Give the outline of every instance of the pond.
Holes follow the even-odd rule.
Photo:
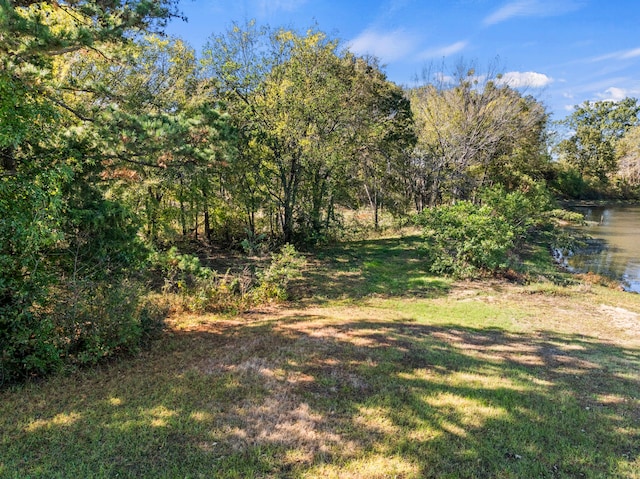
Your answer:
[[[640,293],[640,206],[586,206],[571,208],[584,214],[587,225],[579,229],[594,239],[584,251],[579,251],[567,258],[568,266],[575,271],[595,273],[613,278],[621,282],[626,290]]]

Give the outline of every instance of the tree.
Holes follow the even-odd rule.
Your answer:
[[[63,349],[69,345],[59,338],[59,326],[52,317],[57,298],[60,305],[67,297],[62,280],[68,275],[78,278],[78,259],[84,257],[86,266],[98,257],[110,264],[101,272],[117,274],[127,269],[126,261],[120,262],[121,246],[131,247],[136,238],[127,212],[103,196],[104,192],[93,181],[96,168],[92,160],[85,160],[87,135],[84,144],[77,143],[70,133],[83,127],[92,120],[69,105],[55,80],[54,62],[82,49],[97,52],[108,44],[127,43],[130,36],[148,28],[162,27],[165,21],[176,13],[174,0],[119,2],[87,1],[69,2],[17,0],[0,0],[0,218],[0,352],[0,376],[8,377],[47,372],[60,364]],[[121,346],[117,340],[109,348]]]
[[[85,0],[71,1],[39,0],[0,0],[0,55],[12,57],[10,61],[16,66],[26,63],[42,66],[48,58],[85,48],[95,48],[105,43],[126,41],[132,33],[161,31],[170,18],[178,16],[176,0],[136,0],[130,1],[114,0]]]
[[[52,59],[82,49],[97,49],[107,43],[126,42],[132,33],[163,27],[168,19],[177,15],[176,0],[144,0],[124,1],[83,0],[70,2],[19,0],[0,0],[0,83],[13,86],[11,96],[20,106],[31,97],[62,108],[67,107],[51,84]],[[13,111],[3,110],[3,122],[19,132],[30,119],[24,115],[28,109],[20,108]],[[9,144],[5,141],[0,147],[4,162],[11,166],[15,162],[11,158],[16,144]]]
[[[629,185],[635,187],[640,186],[640,124],[630,128],[620,140],[616,144],[617,176]]]
[[[251,219],[259,204],[285,242],[318,238],[329,225],[336,201],[356,196],[352,192],[362,185],[363,176],[359,168],[366,164],[362,160],[390,163],[401,148],[392,146],[391,138],[394,134],[399,141],[398,127],[408,114],[408,108],[398,89],[394,89],[379,71],[377,64],[341,51],[337,42],[329,39],[321,31],[309,30],[304,36],[288,30],[258,29],[250,23],[244,31],[235,25],[226,35],[213,37],[205,51],[203,62],[212,80],[216,82],[219,97],[224,101],[242,143],[230,171],[233,178],[240,178],[245,192],[238,192]]]
[[[503,182],[514,188],[521,178],[515,178],[524,172],[533,173],[544,157],[544,130],[547,118],[543,107],[531,97],[524,97],[502,81],[500,75],[492,74],[479,76],[474,69],[459,65],[452,77],[445,77],[441,74],[435,75],[427,85],[409,91],[417,130],[418,142],[415,154],[419,205],[428,204],[432,206],[446,199],[456,200],[473,198],[475,190],[483,186]],[[530,162],[537,166],[526,166]]]
[[[351,178],[358,178],[362,184],[363,196],[373,211],[374,227],[378,230],[380,210],[384,203],[392,212],[405,213],[409,196],[407,181],[409,175],[411,151],[416,141],[413,118],[409,101],[401,88],[387,80],[374,58],[356,59],[355,70],[356,77],[353,83],[357,93],[353,95],[354,100],[351,108],[353,126],[352,150],[354,154],[353,169],[346,177]]]
[[[601,184],[606,184],[609,178],[615,171],[617,167],[616,154],[616,144],[632,126],[638,125],[639,121],[640,106],[635,98],[627,98],[618,102],[608,101],[586,102],[576,107],[574,111],[563,123],[571,132],[570,137],[560,142],[558,148],[560,158],[579,172],[582,177],[594,179]]]
[[[84,116],[91,117],[92,145],[85,145],[85,151],[100,164],[101,181],[108,180],[127,200],[128,205],[144,217],[147,236],[155,242],[163,231],[170,238],[174,229],[180,229],[184,237],[190,230],[197,233],[200,220],[204,223],[204,235],[211,240],[209,209],[216,198],[210,193],[216,190],[227,138],[230,134],[205,81],[200,77],[194,51],[178,40],[147,37],[133,44],[117,48],[117,62],[95,54],[76,55],[61,68],[66,74],[63,85],[82,84],[82,89],[66,87],[65,101]],[[81,136],[87,140],[86,128]]]

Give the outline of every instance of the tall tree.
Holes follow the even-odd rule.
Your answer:
[[[616,144],[616,149],[617,167],[616,176],[631,186],[635,187],[640,186],[640,125],[636,125],[628,130],[625,134]]]
[[[245,31],[235,26],[225,35],[214,37],[205,51],[204,64],[213,80],[218,82],[218,93],[223,99],[245,145],[239,149],[235,172],[250,189],[243,197],[252,204],[246,210],[251,211],[259,204],[256,199],[262,199],[265,211],[275,212],[275,221],[284,241],[319,235],[331,219],[333,207],[337,199],[350,196],[344,192],[362,185],[363,175],[352,167],[352,163],[362,161],[367,150],[370,159],[388,164],[397,151],[392,147],[391,136],[398,134],[401,117],[405,122],[409,111],[398,89],[391,86],[380,72],[376,64],[340,51],[338,43],[327,38],[322,32],[311,30],[302,35],[288,30],[259,30],[251,23]],[[394,120],[396,132],[392,134]]]
[[[111,179],[130,199],[129,204],[145,218],[145,232],[155,241],[161,231],[170,232],[177,226],[185,236],[188,231],[196,231],[203,214],[204,233],[210,239],[209,209],[216,185],[227,133],[225,123],[208,91],[207,82],[201,79],[194,51],[178,40],[148,37],[117,51],[117,61],[109,60],[95,54],[78,55],[64,65],[67,77],[65,85],[82,84],[82,89],[66,88],[65,101],[86,116],[92,116],[93,143],[86,153],[99,162],[101,179]],[[87,138],[87,131],[81,131],[81,138]]]
[[[54,253],[64,252],[75,237],[77,246],[90,244],[90,250],[102,258],[115,261],[123,246],[135,241],[135,229],[129,228],[130,218],[121,208],[103,196],[103,192],[92,183],[87,175],[92,168],[92,161],[85,161],[83,148],[68,135],[74,129],[82,129],[90,118],[68,105],[54,78],[54,61],[84,49],[96,51],[109,44],[126,43],[131,35],[148,28],[161,27],[175,12],[174,0],[112,2],[81,0],[76,2],[0,0],[0,186],[0,352],[0,375],[8,376],[47,371],[58,364],[61,344],[55,339],[56,327],[49,315],[53,307],[42,308],[64,276],[75,264]],[[115,271],[105,267],[103,272]]]
[[[558,151],[562,160],[573,167],[584,177],[594,179],[602,184],[606,184],[610,175],[614,173],[617,167],[615,150],[617,141],[624,136],[629,129],[639,124],[640,106],[635,98],[626,98],[618,102],[608,101],[586,102],[575,108],[574,112],[564,121],[564,125],[571,131],[570,137],[560,142],[558,146]]]
[[[478,188],[491,183],[505,181],[503,167],[515,168],[515,164],[533,157],[538,162],[544,146],[543,132],[546,124],[546,113],[539,103],[529,97],[524,97],[504,83],[499,74],[478,75],[474,69],[459,64],[452,77],[446,77],[441,73],[435,75],[427,85],[409,91],[417,128],[418,142],[416,153],[418,165],[418,179],[423,189],[417,192],[421,200],[417,203],[434,205],[444,199],[471,199]]]
[[[355,77],[353,83],[352,105],[350,109],[353,116],[351,120],[353,136],[351,142],[354,159],[351,172],[345,176],[350,180],[355,177],[361,182],[364,198],[373,211],[374,227],[379,228],[379,212],[384,204],[393,212],[404,213],[410,196],[407,182],[409,175],[411,152],[416,140],[412,113],[409,101],[400,87],[388,81],[374,58],[362,58],[355,61]]]

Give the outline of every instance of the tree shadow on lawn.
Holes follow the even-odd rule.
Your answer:
[[[349,242],[320,249],[314,256],[309,258],[309,268],[305,275],[305,285],[299,283],[299,287],[304,290],[304,296],[313,296],[317,298],[336,299],[357,299],[372,295],[385,296],[400,296],[437,297],[448,293],[450,283],[442,278],[433,276],[429,273],[420,251],[422,241],[419,235],[401,237]]]
[[[337,321],[321,316],[293,315],[276,321],[211,323],[195,331],[175,332],[144,357],[68,378],[60,378],[2,393],[0,477],[460,477],[637,477],[640,460],[640,379],[630,373],[640,369],[640,350],[615,346],[591,337],[547,332],[528,334],[453,326],[431,327],[412,322],[370,321]]]

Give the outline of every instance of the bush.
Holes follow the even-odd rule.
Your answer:
[[[289,296],[289,292],[288,287],[292,279],[301,277],[301,270],[305,263],[304,259],[296,250],[293,245],[287,244],[281,248],[280,253],[272,254],[272,260],[269,266],[262,271],[258,273],[258,287],[255,293],[258,299],[271,300],[271,299],[286,300]]]
[[[134,215],[117,203],[105,199],[100,190],[89,186],[78,172],[73,172],[70,167],[49,168],[42,171],[31,171],[26,163],[17,174],[0,178],[0,321],[0,380],[12,381],[31,376],[40,376],[63,368],[70,363],[91,363],[124,350],[133,349],[143,333],[137,308],[142,293],[139,288],[132,288],[127,279],[135,275],[147,251],[137,237],[138,227]]]
[[[202,265],[197,257],[192,255],[179,253],[177,248],[173,247],[165,253],[154,253],[151,258],[152,265],[162,273],[164,284],[162,291],[165,297],[173,297],[173,304],[180,309],[196,313],[228,311],[240,310],[251,301],[249,293],[255,282],[255,277],[249,269],[245,268],[241,273],[233,274],[228,271],[223,274]]]
[[[132,353],[138,351],[142,344],[155,337],[162,328],[167,309],[157,302],[148,299],[142,286],[129,280],[124,279],[114,284],[103,282],[79,281],[62,281],[52,289],[50,301],[43,306],[12,317],[4,316],[0,322],[3,347],[0,365],[0,382],[17,380],[32,376],[40,376],[55,372],[74,365],[93,365],[104,359],[123,353]]]
[[[52,316],[56,325],[56,346],[65,362],[80,365],[95,364],[101,360],[122,353],[131,353],[137,351],[144,340],[154,335],[161,327],[166,311],[157,305],[144,300],[144,292],[143,287],[128,280],[124,280],[116,284],[84,282],[78,282],[68,285],[67,291],[59,291],[59,297],[67,297],[66,301],[58,300]]]
[[[231,274],[228,270],[224,275],[202,265],[197,257],[179,253],[176,247],[164,253],[155,253],[152,258],[152,263],[161,270],[164,278],[163,294],[176,296],[181,309],[198,313],[207,312],[236,311],[248,307],[253,304],[274,299],[284,300],[288,298],[288,287],[291,280],[300,277],[304,260],[296,251],[292,245],[285,245],[280,253],[272,254],[270,265],[254,274],[246,267],[241,273]]]
[[[472,277],[497,273],[511,267],[517,251],[521,249],[534,233],[551,227],[548,211],[552,208],[552,201],[543,186],[535,186],[525,193],[519,191],[506,193],[502,187],[493,188],[482,192],[482,204],[477,204],[467,201],[461,201],[453,205],[440,206],[423,212],[419,218],[419,222],[424,228],[425,248],[432,272],[460,277]]]
[[[437,207],[423,212],[421,221],[425,226],[424,235],[426,251],[432,272],[460,277],[473,277],[485,272],[495,271],[508,266],[507,254],[514,245],[514,231],[504,220],[502,216],[496,214],[490,207],[476,205],[468,201],[461,201],[453,205]]]
[[[562,196],[566,198],[583,198],[587,196],[590,189],[590,187],[583,177],[576,169],[563,165],[557,167],[557,173],[556,177],[552,183],[552,187]]]
[[[4,310],[0,307],[0,344],[1,348],[0,359],[0,385],[7,381],[34,375],[43,375],[59,370],[63,366],[62,358],[55,341],[55,326],[50,317],[40,315],[28,310],[17,312],[13,310]]]

